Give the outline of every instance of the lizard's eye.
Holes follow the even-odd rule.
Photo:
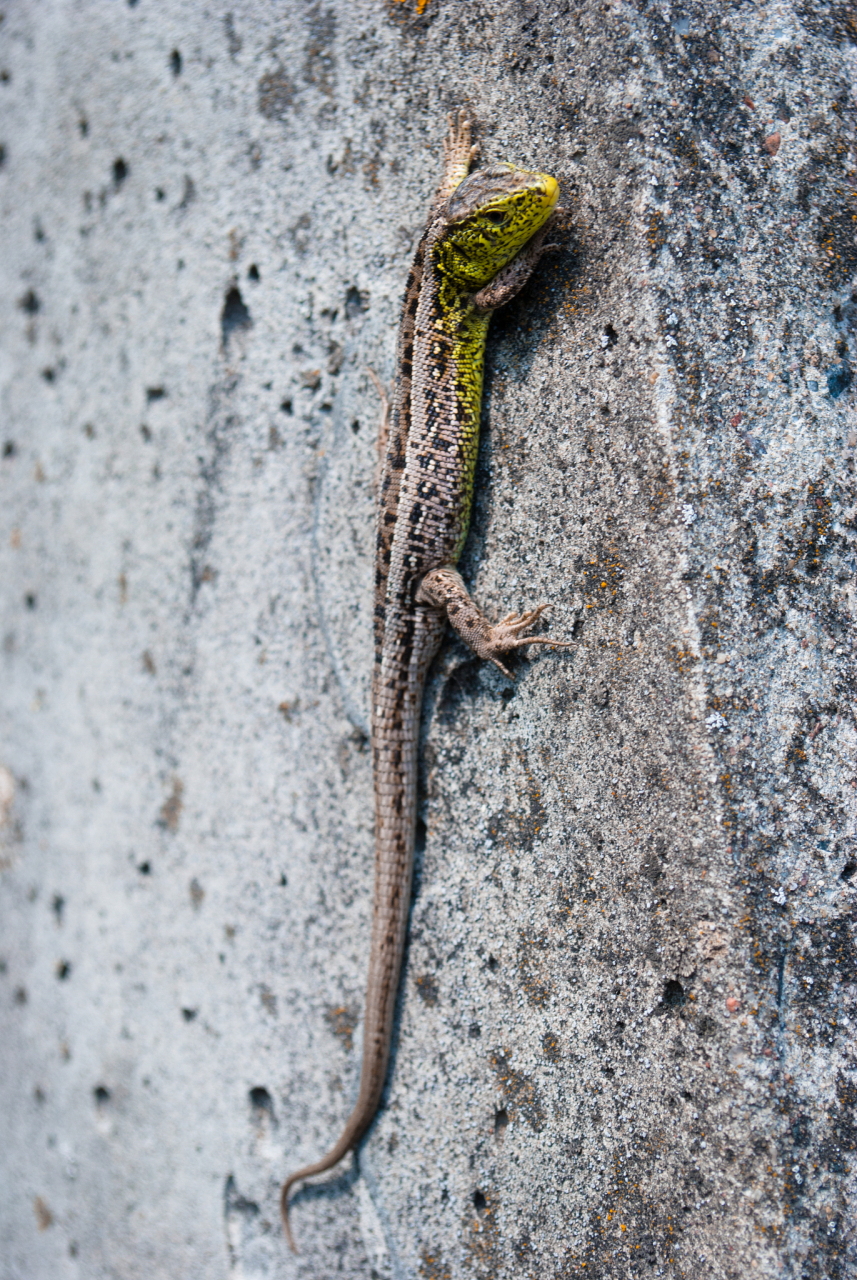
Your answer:
[[[506,214],[497,210],[490,211],[486,211],[485,216],[486,220],[492,224],[498,226],[502,224],[506,221]]]

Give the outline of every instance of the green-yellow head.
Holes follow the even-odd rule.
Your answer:
[[[502,268],[508,264],[549,218],[557,203],[559,191],[557,181],[550,175],[522,170],[508,164],[498,164],[475,172],[461,182],[449,199],[443,213],[447,225],[439,237],[437,266],[452,282],[471,292],[485,286]]]

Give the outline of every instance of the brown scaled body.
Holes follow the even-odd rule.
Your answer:
[[[476,149],[471,146],[469,121],[450,121],[443,178],[409,276],[398,342],[398,374],[390,423],[385,409],[382,437],[386,442],[378,505],[375,598],[375,663],[372,686],[372,741],[375,805],[375,890],[359,1096],[339,1140],[323,1158],[291,1174],[281,1188],[281,1208],[285,1234],[294,1250],[288,1215],[288,1195],[293,1184],[332,1168],[359,1143],[375,1116],[385,1080],[409,909],[416,814],[417,748],[424,682],[448,622],[477,655],[493,662],[508,676],[500,655],[531,643],[558,645],[563,642],[527,634],[544,607],[490,624],[469,596],[456,567],[469,527],[478,440],[485,338],[491,312],[521,290],[545,249],[544,236],[556,206],[558,191],[554,178],[501,164],[467,176]]]

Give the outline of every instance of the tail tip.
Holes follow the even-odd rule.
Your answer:
[[[284,1233],[289,1247],[292,1253],[298,1255],[298,1250],[290,1227],[289,1214],[288,1195],[293,1179],[288,1179],[282,1186],[280,1198],[280,1205],[281,1217]]]

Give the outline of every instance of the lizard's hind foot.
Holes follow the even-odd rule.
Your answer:
[[[531,644],[538,644],[556,647],[572,647],[572,643],[551,637],[529,634],[529,630],[539,619],[548,607],[544,604],[524,613],[510,613],[497,624],[490,623],[469,595],[459,573],[449,565],[428,573],[420,584],[416,598],[418,602],[431,605],[444,611],[454,629],[465,643],[481,658],[491,662],[511,680],[511,674],[499,656]]]
[[[539,635],[525,634],[538,620],[547,609],[548,605],[541,605],[523,614],[511,613],[493,626],[489,624],[479,649],[479,655],[491,661],[505,674],[511,678],[509,671],[498,659],[498,654],[504,654],[531,644],[539,644],[562,648],[572,647],[572,642],[562,641],[558,639]]]

